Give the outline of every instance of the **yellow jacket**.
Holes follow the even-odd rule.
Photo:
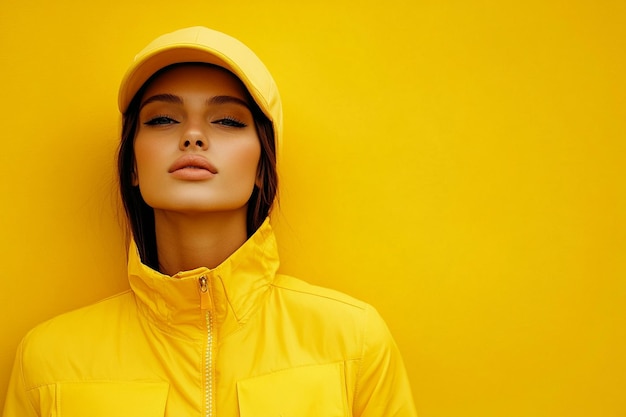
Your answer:
[[[59,316],[36,327],[24,339],[19,347],[6,401],[4,417],[50,416],[73,417],[307,416],[415,416],[415,411],[407,378],[399,353],[385,324],[372,307],[340,293],[310,285],[294,278],[276,273],[279,263],[273,231],[267,221],[241,248],[215,269],[200,268],[168,277],[141,264],[133,245],[129,256],[129,275],[131,290],[88,307]]]

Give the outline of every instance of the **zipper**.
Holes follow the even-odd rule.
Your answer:
[[[201,309],[204,313],[207,333],[207,341],[204,356],[204,391],[205,417],[213,417],[213,376],[212,372],[213,364],[213,328],[212,317],[210,309],[211,305],[211,301],[208,286],[207,279],[204,275],[199,278],[201,305]]]

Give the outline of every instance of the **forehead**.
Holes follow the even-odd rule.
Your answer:
[[[211,95],[230,95],[247,101],[248,94],[242,82],[234,75],[225,69],[213,65],[188,63],[190,64],[180,64],[164,69],[148,82],[143,97],[148,97],[154,94],[160,94],[165,93],[172,94],[201,93]]]

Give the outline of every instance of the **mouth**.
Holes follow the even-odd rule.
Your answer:
[[[212,174],[217,174],[218,170],[205,158],[201,156],[197,155],[184,155],[175,161],[170,167],[168,171],[170,173],[172,173],[183,170],[187,170],[194,171],[199,170],[207,171]]]

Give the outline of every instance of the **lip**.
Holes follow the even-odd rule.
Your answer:
[[[176,178],[186,180],[201,180],[211,178],[218,173],[218,170],[204,157],[197,155],[184,155],[177,159],[170,167],[168,171],[171,174]]]

